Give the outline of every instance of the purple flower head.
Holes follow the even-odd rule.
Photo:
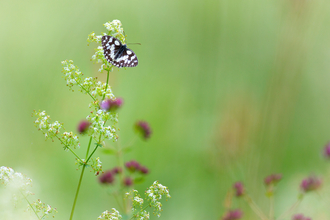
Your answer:
[[[77,128],[79,133],[81,134],[86,132],[88,129],[90,125],[90,122],[89,122],[85,120],[83,121],[81,121],[78,126],[78,128]]]
[[[123,99],[119,98],[118,98],[114,100],[110,99],[107,99],[101,102],[100,107],[102,109],[106,111],[114,111],[121,107],[123,103]]]
[[[114,174],[117,174],[122,173],[122,168],[120,167],[115,167],[110,171]]]
[[[302,191],[307,192],[316,190],[320,188],[322,184],[322,180],[321,179],[316,177],[317,176],[311,176],[307,178],[302,180],[300,187],[301,187]]]
[[[270,185],[277,184],[282,178],[282,174],[273,174],[271,175],[266,177],[264,180],[265,185],[269,186]]]
[[[243,212],[238,209],[234,210],[228,211],[222,219],[223,220],[237,220],[242,218],[243,214]]]
[[[302,214],[294,214],[296,215],[292,216],[292,220],[311,220],[311,218],[307,217],[306,217]]]
[[[330,159],[330,141],[324,148],[324,153],[323,151],[324,156],[328,159]]]
[[[140,166],[141,167],[139,163],[136,161],[132,160],[128,162],[126,162],[125,166],[129,171],[133,173],[134,172],[137,170],[140,170]]]
[[[236,196],[239,197],[243,195],[244,195],[244,186],[242,182],[236,182],[233,186],[234,190],[235,188]]]
[[[124,185],[128,187],[132,185],[133,183],[133,182],[132,178],[128,177],[125,177],[124,181]]]
[[[148,174],[149,171],[148,168],[147,168],[144,166],[140,166],[140,168],[139,169],[142,174]]]
[[[99,181],[104,184],[109,184],[113,183],[115,179],[114,178],[113,172],[111,171],[107,171],[99,177]]]
[[[141,133],[144,139],[147,140],[149,138],[150,138],[151,133],[151,129],[148,123],[144,121],[138,121],[135,125],[136,130]]]

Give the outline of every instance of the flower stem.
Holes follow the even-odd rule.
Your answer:
[[[32,205],[27,198],[22,192],[21,190],[20,192],[27,202],[35,214],[39,220],[41,219],[38,215],[36,211],[33,207]]]
[[[102,99],[103,101],[105,98],[106,92],[108,87],[109,77],[109,69],[107,72],[107,78],[106,85],[105,92]]]
[[[71,212],[70,219],[71,220],[72,220],[73,215],[75,207],[79,192],[83,176],[88,160],[86,160],[85,163],[83,166],[79,181],[75,197]],[[91,144],[92,138],[91,136],[90,139],[87,149],[86,155],[86,159],[88,159],[87,158]],[[82,161],[81,159],[80,161]]]
[[[270,201],[270,204],[269,217],[270,220],[274,220],[274,196],[273,195],[269,197]]]
[[[71,212],[70,219],[71,220],[72,220],[76,203],[78,196],[81,184],[83,176],[86,166],[86,164],[84,164],[82,169],[78,185],[74,201]]]
[[[302,200],[304,195],[302,194],[301,193],[298,197],[298,200],[288,209],[290,210],[288,210],[281,215],[280,216],[280,217],[276,219],[279,220],[283,219],[295,210],[300,204]]]
[[[266,216],[257,205],[252,199],[251,197],[250,197],[246,194],[244,197],[245,200],[253,211],[258,215],[260,219],[264,220],[268,220],[268,218]]]

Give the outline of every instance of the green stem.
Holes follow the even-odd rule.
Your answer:
[[[39,220],[41,220],[36,211],[33,207],[32,205],[27,198],[22,192],[21,190],[20,192],[27,202],[35,214]]]
[[[92,137],[91,135],[89,142],[88,149],[87,147],[86,157],[85,158],[87,159],[90,148],[90,146],[92,141]]]
[[[83,166],[79,181],[75,197],[74,202],[72,208],[71,214],[70,216],[70,220],[72,219],[75,207],[79,192],[83,176],[84,172],[86,166],[88,161],[86,160]],[[87,158],[89,151],[91,145],[92,137],[90,137],[90,140],[88,145],[86,154],[86,158],[87,160]],[[82,161],[81,159],[80,161]]]
[[[86,91],[86,93],[90,95],[91,98],[95,101],[97,100],[84,88],[81,84],[77,82],[77,83],[82,89]]]
[[[90,159],[95,152],[99,146],[100,145],[96,145],[96,146],[86,161],[86,165]]]
[[[270,201],[270,204],[269,217],[270,220],[274,220],[274,196],[273,195],[269,197]]]
[[[109,69],[107,72],[107,78],[106,85],[105,92],[102,99],[103,101],[105,98],[106,92],[108,87],[109,77]]]
[[[268,218],[266,216],[257,205],[252,199],[251,197],[250,197],[246,194],[244,197],[245,200],[253,211],[257,214],[260,219],[264,220],[268,220]]]
[[[76,158],[80,160],[81,162],[82,160],[68,145],[67,145],[56,135],[55,135],[64,146],[71,152],[76,156]]]
[[[283,219],[295,210],[300,204],[304,196],[305,195],[301,194],[298,196],[298,200],[285,212],[278,218],[276,219],[279,220]]]
[[[74,200],[74,201],[71,212],[70,219],[71,220],[72,220],[76,203],[78,196],[81,184],[83,176],[86,166],[86,164],[84,164],[82,170],[79,181],[76,193]]]

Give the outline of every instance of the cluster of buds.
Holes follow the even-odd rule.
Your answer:
[[[303,179],[300,185],[300,188],[303,193],[305,193],[318,190],[322,185],[322,180],[316,176],[312,175],[305,179]],[[267,187],[267,194],[269,197],[273,196],[274,191],[274,187],[282,178],[282,174],[271,174],[264,179],[264,183]],[[233,184],[233,188],[235,193],[235,196],[238,197],[246,196],[247,201],[250,202],[251,198],[246,194],[245,189],[245,188],[242,182],[237,182]],[[224,217],[221,219],[225,220],[229,220],[240,219],[242,216],[242,212],[239,210],[234,210],[226,213]],[[292,217],[292,220],[311,220],[311,218],[305,217],[301,214],[297,214]],[[302,196],[298,198],[302,199]],[[255,204],[252,205],[255,206]]]
[[[306,217],[302,214],[294,214],[296,215],[292,216],[292,220],[311,220],[311,218],[307,217]]]
[[[105,172],[101,175],[99,179],[100,183],[105,184],[110,184],[114,183],[115,179],[115,176],[120,173],[122,173],[122,169],[120,167],[116,167],[111,170],[109,170]]]
[[[226,213],[223,217],[222,220],[237,220],[242,218],[243,214],[243,212],[241,210],[237,209],[235,210],[231,210]]]
[[[121,107],[123,103],[123,99],[119,98],[115,98],[117,99],[107,99],[101,102],[100,107],[102,110],[110,112],[110,111],[114,111]]]
[[[149,172],[148,168],[147,168],[144,166],[140,165],[137,161],[133,160],[130,161],[125,163],[125,167],[132,173],[137,172],[139,172],[143,174],[147,174]]]
[[[149,139],[152,132],[151,133],[151,129],[148,123],[144,121],[138,121],[135,125],[135,127],[136,131],[140,133],[145,140]]]

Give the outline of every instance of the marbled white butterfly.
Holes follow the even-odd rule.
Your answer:
[[[105,35],[102,38],[102,45],[104,53],[104,56],[108,62],[115,66],[119,68],[124,67],[134,67],[138,65],[138,60],[136,54],[131,50],[127,48],[126,44],[123,45],[118,39],[111,36]]]

